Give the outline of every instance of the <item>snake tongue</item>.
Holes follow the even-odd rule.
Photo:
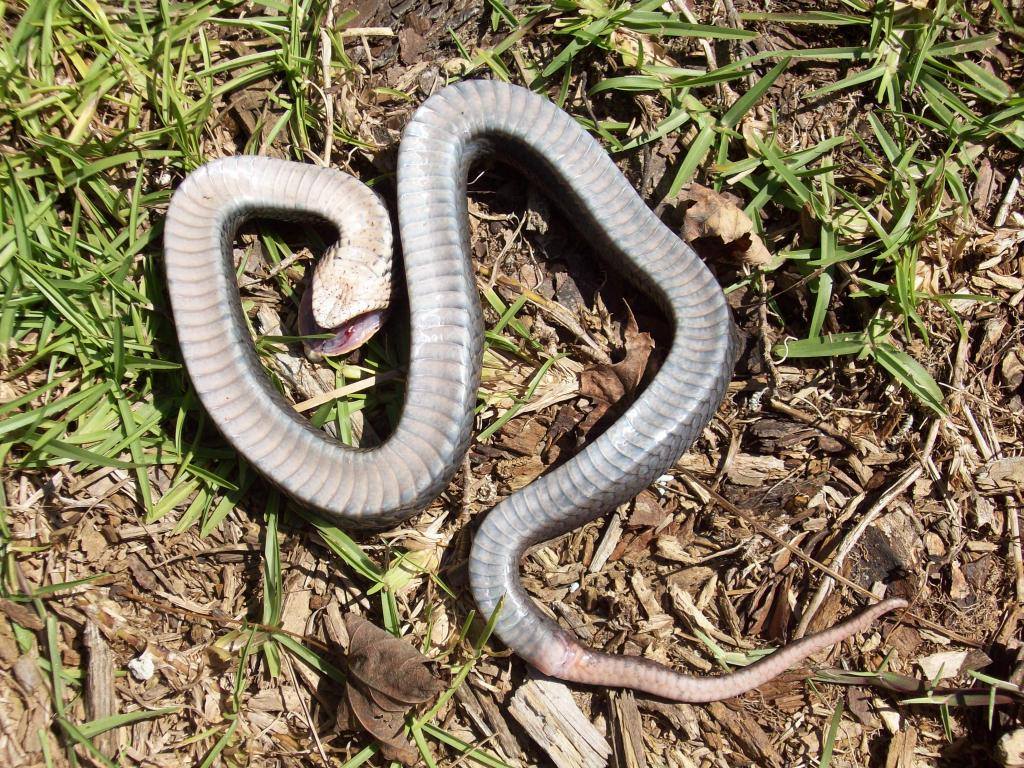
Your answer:
[[[313,314],[310,295],[312,291],[307,291],[303,297],[300,305],[298,323],[300,336],[308,336],[334,334],[329,338],[304,340],[304,345],[308,356],[314,360],[347,354],[365,344],[382,326],[386,313],[382,310],[374,310],[357,315],[334,328],[326,329],[317,324]]]

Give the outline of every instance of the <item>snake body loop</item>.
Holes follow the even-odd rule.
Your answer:
[[[265,476],[304,505],[347,526],[387,528],[429,504],[450,481],[469,445],[482,356],[482,318],[471,264],[466,189],[469,167],[486,152],[518,167],[541,183],[602,257],[650,295],[669,317],[675,331],[672,347],[658,374],[618,421],[571,460],[495,506],[475,537],[469,567],[472,591],[482,615],[490,615],[504,599],[494,630],[507,645],[542,672],[578,682],[629,687],[684,701],[713,701],[757,687],[807,656],[866,627],[876,617],[906,603],[887,599],[843,624],[789,646],[744,670],[718,678],[692,678],[645,660],[597,653],[586,649],[539,610],[520,585],[519,562],[526,548],[583,525],[636,495],[678,461],[710,419],[727,389],[736,352],[735,331],[723,292],[699,258],[650,211],[598,144],[568,115],[548,101],[521,88],[488,81],[468,81],[445,88],[422,104],[405,130],[398,157],[398,214],[410,311],[410,358],[404,409],[394,433],[382,446],[368,450],[347,449],[297,415],[271,386],[255,354],[240,306],[230,245],[240,219],[252,215],[314,216],[335,224],[347,244],[369,251],[391,251],[386,212],[375,195],[349,176],[333,170],[263,158],[244,157],[215,161],[191,173],[175,194],[168,212],[165,235],[167,281],[182,353],[200,399],[227,439]]]

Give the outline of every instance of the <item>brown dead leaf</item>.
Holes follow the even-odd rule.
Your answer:
[[[410,766],[417,761],[419,753],[402,732],[406,716],[415,706],[433,699],[445,687],[427,668],[428,659],[405,640],[397,638],[355,613],[345,616],[345,626],[350,638],[348,661],[349,678],[346,687],[345,700],[339,703],[338,726],[345,730],[360,726],[380,742],[384,756]]]
[[[761,239],[753,232],[753,224],[747,215],[733,202],[719,193],[692,182],[681,194],[680,200],[690,202],[684,216],[683,237],[706,258],[714,259],[723,258],[753,266],[762,266],[771,262],[771,255]]]
[[[350,635],[349,672],[365,685],[398,701],[413,704],[423,703],[441,690],[441,684],[426,667],[427,659],[406,641],[395,637],[358,615],[350,613],[346,618],[346,627]]]
[[[392,757],[407,765],[415,764],[419,754],[402,732],[405,721],[405,715],[402,711],[395,712],[382,710],[357,685],[347,684],[345,694],[352,715],[361,727],[381,742],[382,746],[389,747]]]
[[[599,363],[588,368],[581,373],[580,386],[581,395],[595,402],[592,410],[579,425],[580,432],[585,435],[604,417],[608,410],[633,394],[643,377],[654,343],[649,333],[640,332],[633,316],[631,312],[624,331],[625,358],[616,364]]]

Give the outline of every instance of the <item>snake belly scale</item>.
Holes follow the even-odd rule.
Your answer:
[[[322,218],[337,227],[343,244],[361,258],[391,255],[388,214],[376,195],[350,176],[331,169],[259,157],[215,160],[191,173],[172,197],[165,228],[166,276],[181,351],[199,399],[225,437],[263,475],[302,504],[347,527],[388,528],[428,505],[451,480],[469,446],[481,366],[483,325],[471,261],[466,191],[472,161],[487,153],[516,166],[546,189],[602,257],[649,295],[669,317],[674,330],[673,344],[659,372],[619,419],[577,455],[498,504],[487,514],[474,539],[469,566],[472,593],[482,614],[488,617],[503,600],[494,630],[504,643],[542,672],[571,681],[633,688],[680,701],[702,702],[728,698],[758,686],[810,655],[863,629],[882,614],[906,604],[900,599],[884,600],[843,623],[785,647],[748,668],[719,677],[691,677],[647,660],[593,652],[541,612],[520,584],[519,562],[527,547],[565,533],[629,500],[668,470],[691,445],[723,399],[736,355],[736,335],[723,291],[700,259],[651,212],[600,146],[571,117],[544,98],[519,87],[488,81],[465,81],[439,91],[417,110],[404,133],[397,160],[398,217],[410,311],[410,358],[403,411],[396,429],[384,444],[364,451],[345,447],[300,417],[270,384],[258,361],[240,305],[230,247],[236,230],[245,217]]]

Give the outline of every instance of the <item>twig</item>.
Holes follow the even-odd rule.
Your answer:
[[[964,545],[962,512],[948,492],[948,482],[942,476],[932,458],[932,453],[940,427],[949,421],[948,416],[933,420],[919,458],[927,470],[932,480],[939,486],[943,503],[949,515],[957,539],[950,546],[949,560],[953,560]],[[969,321],[965,321],[954,359],[953,367],[949,379],[954,392],[949,399],[949,414],[963,409],[963,381],[969,353],[971,325]]]
[[[969,349],[971,326],[970,320],[964,320],[963,329],[958,345],[950,378],[950,387],[954,390],[949,399],[949,411],[954,413],[962,401],[963,393],[963,380]]]
[[[341,397],[373,387],[377,384],[399,378],[400,374],[398,371],[387,371],[327,392],[292,406],[295,411],[301,413],[314,409],[326,403]]]
[[[355,37],[363,38],[370,37],[395,37],[394,31],[388,27],[353,27],[342,30],[339,34],[342,38]]]
[[[745,29],[740,15],[735,6],[733,0],[724,0],[724,5],[729,25],[736,29],[741,30]],[[747,57],[756,55],[755,48],[744,40],[736,41],[736,45],[743,56]],[[756,79],[752,73],[746,76],[747,88],[753,87]]]
[[[768,378],[768,388],[770,392],[777,391],[780,379],[777,367],[773,359],[769,334],[768,300],[764,299],[758,305],[758,322],[760,334],[760,350]],[[763,296],[768,290],[766,277],[762,274],[759,278],[760,289]]]
[[[886,509],[891,502],[915,482],[923,472],[923,466],[919,464],[909,470],[898,480],[884,492],[877,499],[843,540],[831,561],[832,568],[840,571],[847,557],[857,544],[870,524]],[[835,582],[830,576],[826,576],[819,585],[802,617],[793,638],[803,637],[818,610],[830,593]]]
[[[963,414],[968,423],[977,448],[982,457],[986,462],[991,460],[994,456],[993,452],[979,427],[972,411],[968,405],[964,403],[961,408]]]
[[[206,622],[216,626],[236,628],[254,628],[272,634],[284,634],[299,640],[325,653],[331,653],[332,649],[324,642],[316,638],[279,627],[193,611],[141,595],[128,588],[121,585],[113,585],[110,590],[115,591],[119,597],[123,597],[165,614],[172,615],[194,621]]]
[[[264,275],[244,282],[239,282],[239,289],[246,288],[263,283],[275,277],[298,261],[303,260],[303,254],[299,253],[293,253],[283,259]]]
[[[1010,545],[1011,558],[1014,564],[1016,574],[1015,587],[1018,605],[1024,604],[1024,558],[1022,558],[1022,544],[1019,514],[1013,508],[1012,502],[1007,506],[1011,540]],[[1017,505],[1024,503],[1019,490],[1015,491]],[[1007,496],[1007,500],[1012,501],[1012,497]]]
[[[833,569],[816,560],[791,543],[786,541],[727,499],[712,489],[686,470],[680,470],[681,477],[697,494],[712,499],[725,510],[744,521],[758,532],[815,569],[819,570],[859,594],[877,601],[876,595],[845,577]],[[946,627],[933,622],[906,609],[902,615],[916,620],[919,624],[951,639],[974,648],[981,648],[982,644],[957,633]]]
[[[1020,491],[1015,489],[1016,500],[1012,494],[1007,494],[1004,498],[1008,514],[1010,534],[1009,550],[1015,571],[1015,589],[1018,605],[1024,604],[1024,557],[1022,557],[1022,543],[1019,516],[1014,508],[1015,504],[1020,502]],[[992,458],[1003,457],[1005,455],[990,416],[988,392],[983,380],[981,385],[984,396],[983,404],[984,423],[989,439],[989,444],[992,448]]]
[[[490,276],[488,282],[488,288],[493,288],[500,272],[499,271],[507,255],[521,236],[522,231],[529,214],[524,214],[520,219],[515,230],[508,238],[502,249],[496,258],[490,272]]]
[[[669,5],[674,12],[678,13],[691,24],[698,24],[699,21],[685,0],[670,0]],[[704,52],[707,63],[707,71],[711,72],[719,68],[715,51],[709,39],[699,38],[698,43]],[[724,104],[731,105],[739,96],[723,81],[716,85],[719,98]],[[642,42],[637,44],[642,46]]]
[[[1009,213],[1009,209],[1015,199],[1020,186],[1022,173],[1024,173],[1024,168],[1018,167],[1009,184],[1000,205],[992,222],[994,227],[1001,227],[1005,223]]]
[[[783,402],[775,397],[771,397],[768,402],[773,409],[796,420],[813,427],[859,452],[866,452],[866,446],[871,444],[862,439],[855,439],[847,433],[832,426],[819,417],[812,416]]]
[[[293,663],[289,654],[286,653],[281,655],[288,667],[290,676],[305,717],[308,726],[324,765],[329,768],[331,764],[327,757],[308,707],[304,697],[300,694],[298,680]]]
[[[327,28],[333,27],[333,2],[329,7],[326,23],[327,27],[320,29],[321,51],[321,66],[323,81],[323,95],[325,111],[324,143],[323,152],[323,163],[326,168],[330,166],[333,143],[334,117],[334,100],[331,94],[331,69],[332,43]]]
[[[485,747],[489,746],[491,742],[495,740],[496,735],[492,733],[492,734],[475,743],[472,750],[464,752],[455,762],[451,763],[451,768],[457,768],[472,759],[473,759],[475,750],[481,750]]]

